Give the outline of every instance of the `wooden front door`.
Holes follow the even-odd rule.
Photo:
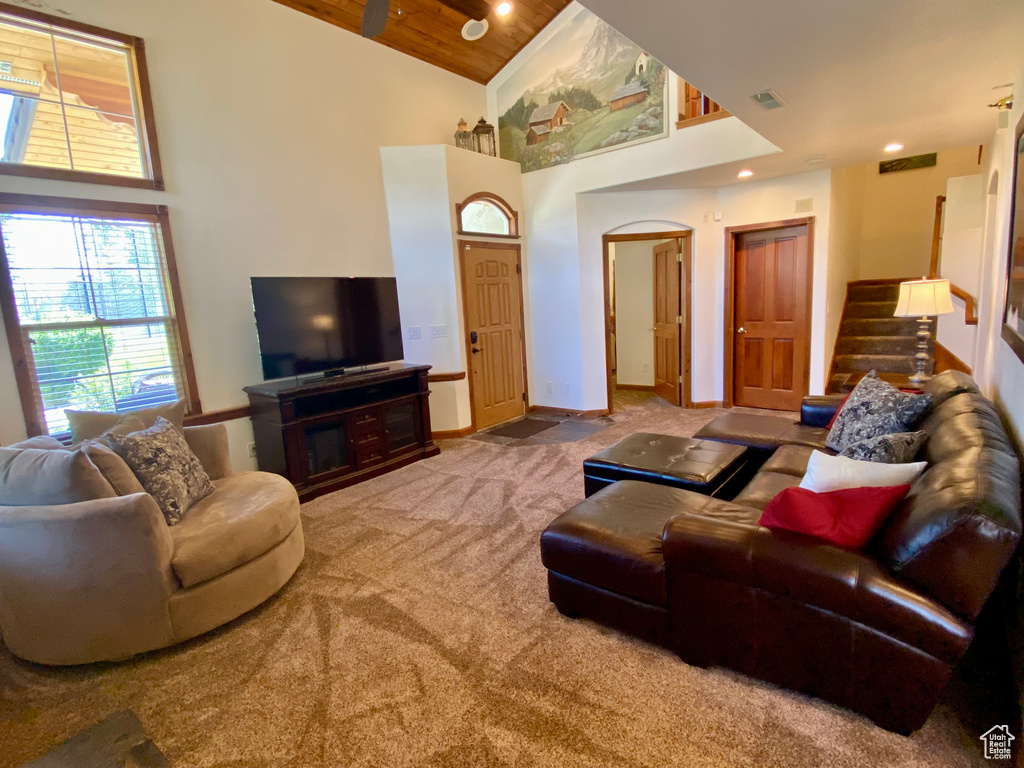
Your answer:
[[[525,414],[525,403],[521,280],[518,249],[505,246],[494,247],[489,244],[462,243],[463,293],[472,403],[476,428],[480,430]]]
[[[681,359],[681,326],[682,322],[680,241],[672,240],[654,247],[654,386],[656,394],[677,406],[682,404]]]
[[[809,323],[809,257],[807,224],[785,228],[744,232],[735,235],[735,264],[733,354],[733,398],[734,405],[793,411],[798,410],[808,388]]]

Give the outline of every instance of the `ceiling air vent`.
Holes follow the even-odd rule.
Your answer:
[[[779,108],[785,106],[785,103],[774,90],[769,89],[752,95],[751,98],[765,109],[770,110]]]

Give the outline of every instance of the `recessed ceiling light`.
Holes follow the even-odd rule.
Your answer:
[[[489,26],[487,19],[479,20],[471,20],[467,21],[462,30],[462,34],[463,38],[469,41],[474,41],[478,40],[484,36],[488,30]]]
[[[502,2],[496,7],[496,12],[498,16],[502,17],[506,16],[510,14],[512,10],[512,6],[511,2]]]
[[[901,151],[904,147],[903,143],[893,142],[888,144],[884,147],[884,151],[889,153]]]
[[[746,170],[742,170],[737,174],[738,178],[748,178],[753,175],[753,171],[748,169],[744,169]]]

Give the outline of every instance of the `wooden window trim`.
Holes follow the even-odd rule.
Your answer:
[[[0,13],[70,31],[118,42],[127,46],[131,56],[140,113],[138,117],[142,124],[139,134],[143,146],[139,148],[146,156],[151,178],[140,178],[93,172],[35,166],[0,163],[0,175],[6,175],[149,189],[163,191],[165,187],[160,159],[144,39],[91,25],[5,3],[0,1]]]
[[[202,414],[192,349],[185,316],[179,277],[170,229],[168,206],[6,193],[0,193],[0,213],[36,213],[60,215],[77,215],[106,217],[119,215],[123,218],[159,223],[164,249],[173,315],[185,383],[186,411],[191,417]],[[3,318],[28,436],[48,434],[45,426],[40,419],[35,407],[35,394],[34,371],[29,364],[18,319],[16,301],[6,252],[2,238],[0,238],[0,314]]]
[[[488,192],[480,192],[469,196],[464,201],[456,204],[457,235],[480,237],[487,237],[509,239],[520,239],[518,212],[506,201],[498,195]],[[462,212],[469,204],[482,200],[494,203],[499,207],[509,220],[510,233],[506,235],[464,230],[462,222]]]

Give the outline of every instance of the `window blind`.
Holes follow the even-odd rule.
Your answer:
[[[186,393],[160,222],[58,214],[0,213],[0,225],[19,328],[33,384],[37,416],[46,433],[59,434],[69,430],[64,410],[128,411],[176,401]]]

